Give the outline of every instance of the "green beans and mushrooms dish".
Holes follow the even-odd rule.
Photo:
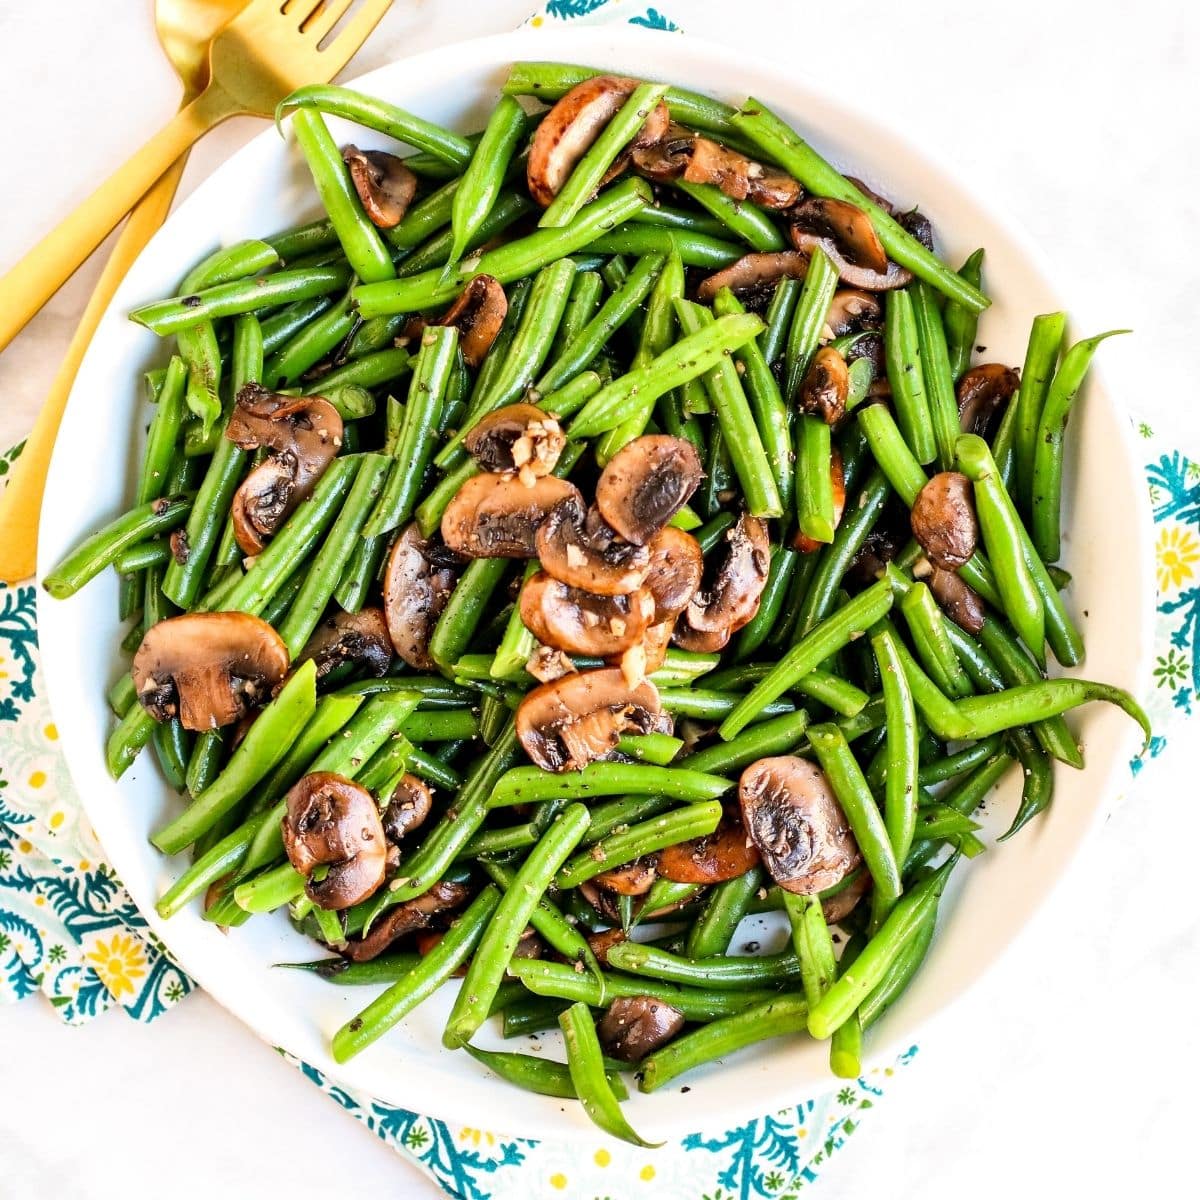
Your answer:
[[[330,956],[311,964],[319,977],[387,986],[332,1038],[338,1061],[364,1052],[440,987],[458,988],[443,1039],[516,1087],[573,1099],[607,1132],[641,1144],[619,1109],[627,1069],[646,1091],[767,1037],[829,1039],[832,1071],[856,1075],[862,1037],[920,969],[950,872],[987,849],[974,813],[1003,776],[1020,771],[1023,793],[1010,835],[1052,803],[1055,772],[1084,762],[1063,714],[1091,700],[1116,704],[1149,731],[1136,701],[1105,683],[1046,675],[1047,662],[1078,666],[1084,645],[1060,586],[1064,432],[1100,336],[1067,345],[1062,314],[1037,317],[1025,366],[973,361],[977,324],[987,308],[981,250],[955,270],[914,196],[883,197],[838,169],[758,99],[736,108],[663,84],[552,63],[516,63],[481,137],[467,138],[342,87],[303,89],[284,103],[325,215],[293,231],[223,249],[188,272],[179,295],[137,308],[131,318],[176,345],[165,368],[149,371],[152,416],[132,507],[75,548],[43,581],[62,600],[114,565],[132,666],[111,688],[110,771],[119,776],[148,745],[184,801],[151,841],[192,861],[158,901],[164,917],[193,902],[223,928],[281,909]],[[514,1035],[561,1025],[566,1065],[472,1044],[493,1015]],[[792,936],[758,955],[737,938],[743,919],[773,910]],[[355,144],[335,145],[326,117],[356,121]]]

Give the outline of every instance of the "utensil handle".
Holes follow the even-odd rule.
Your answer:
[[[69,394],[84,353],[119,284],[152,235],[165,220],[186,163],[186,152],[163,174],[133,209],[89,300],[57,374],[5,489],[0,494],[0,581],[13,585],[35,575],[39,517],[51,454]]]
[[[204,132],[234,112],[233,104],[222,90],[210,86],[137,152],[70,215],[30,251],[0,281],[0,350],[4,349],[31,318],[87,258],[154,183]]]

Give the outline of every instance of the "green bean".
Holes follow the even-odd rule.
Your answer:
[[[479,720],[475,714],[465,709],[415,713],[401,725],[401,732],[415,742],[441,742],[473,739],[478,733]]]
[[[900,869],[889,838],[888,830],[871,794],[870,788],[842,732],[835,725],[825,724],[810,727],[808,734],[810,744],[827,777],[856,840],[874,882],[875,891],[884,904],[899,897],[902,890]]]
[[[774,370],[778,361],[784,354],[795,311],[803,285],[799,279],[787,277],[779,280],[765,314],[766,326],[758,341],[765,361]]]
[[[944,840],[973,832],[981,826],[948,806],[934,803],[920,807],[917,832],[922,839]]]
[[[693,883],[684,883],[662,878],[656,878],[634,912],[630,912],[630,919],[622,922],[622,928],[627,932],[637,926],[642,919],[650,919],[659,909],[667,911],[663,914],[678,912],[683,909],[704,890],[704,885]],[[637,899],[631,896],[627,898],[632,904]],[[619,897],[619,901],[624,901],[627,897]]]
[[[201,436],[208,437],[222,411],[219,393],[222,369],[222,358],[212,321],[205,321],[192,328],[179,330],[177,334],[178,349],[187,366],[187,383],[185,401],[188,409],[198,419]]]
[[[535,384],[536,391],[544,397],[574,380],[582,370],[588,367],[616,332],[626,323],[649,293],[667,257],[659,252],[641,257],[630,272],[628,277],[569,343],[560,349],[556,347],[556,358]]]
[[[131,311],[130,318],[160,336],[174,334],[203,322],[262,310],[343,290],[350,283],[351,269],[346,264],[280,271],[266,277],[245,279],[211,287],[194,294],[154,302]]]
[[[418,311],[453,300],[475,274],[489,274],[504,284],[520,279],[588,245],[601,230],[627,217],[651,199],[649,188],[643,180],[629,179],[615,185],[582,210],[571,226],[563,229],[538,231],[474,258],[444,278],[441,270],[432,270],[407,278],[360,286],[354,289],[354,300],[362,317],[368,318],[395,313]]]
[[[1018,409],[1015,400],[1010,401],[1002,417],[992,440],[992,451],[1000,480],[1005,489],[1011,495],[1016,494],[1016,453],[1015,440]]]
[[[959,660],[947,629],[948,623],[927,585],[917,582],[909,586],[901,598],[899,607],[904,617],[919,659],[942,691],[954,700],[972,694],[971,684]]]
[[[953,789],[940,795],[939,803],[967,817],[976,810],[1016,760],[1009,752],[1001,751],[988,760],[956,784]],[[942,848],[944,843],[929,840],[915,841],[904,864],[905,879],[912,879]]]
[[[923,374],[923,367],[912,298],[906,290],[893,290],[887,294],[884,333],[887,374],[892,394],[892,401],[904,439],[918,463],[927,465],[936,458],[938,451],[931,411],[931,404]],[[949,432],[957,433],[957,405],[955,405],[954,429]]]
[[[335,589],[334,596],[338,604],[346,613],[359,613],[365,605],[371,587],[379,573],[383,558],[387,551],[390,539],[386,534],[373,538],[361,538],[355,548]]]
[[[497,781],[488,805],[493,808],[557,798],[582,799],[599,796],[669,793],[677,800],[686,802],[710,800],[726,791],[730,785],[726,779],[693,771],[638,763],[594,762],[576,771],[556,773],[532,766],[514,768]]]
[[[675,717],[689,717],[701,720],[717,720],[729,716],[743,699],[739,693],[723,692],[707,689],[693,688],[686,690],[660,689],[660,700],[664,709]],[[765,705],[753,720],[794,714],[796,705],[786,700],[778,700]]]
[[[342,508],[286,617],[278,630],[292,657],[299,655],[320,622],[360,536],[372,507],[381,496],[390,463],[384,455],[361,455],[353,483]]]
[[[800,966],[800,977],[806,1002],[810,1009],[815,1006],[836,979],[837,965],[832,937],[824,916],[820,898],[814,895],[794,895],[785,891],[783,895],[784,906],[789,920],[794,951]]]
[[[505,231],[536,208],[535,204],[523,189],[514,187],[503,189],[492,207],[468,241],[464,262],[469,266],[476,250]],[[415,250],[400,265],[397,274],[401,279],[414,277],[438,267],[444,274],[459,264],[450,258],[453,248],[453,232],[448,228],[435,235]]]
[[[674,797],[667,795],[632,795],[595,805],[591,809],[592,821],[584,838],[584,845],[593,844],[616,832],[622,832],[634,823],[647,820],[673,807],[676,802]]]
[[[263,367],[263,381],[271,388],[298,382],[306,372],[330,355],[349,335],[355,325],[355,316],[350,307],[350,296],[348,291],[341,299],[316,319],[301,329],[272,355]]]
[[[790,752],[799,744],[807,728],[808,718],[804,711],[800,710],[754,725],[730,741],[716,743],[679,760],[693,770],[711,774],[732,774],[760,758]]]
[[[537,1094],[576,1100],[578,1096],[567,1066],[528,1054],[486,1051],[468,1044],[462,1048],[500,1078],[523,1089]],[[618,1074],[609,1071],[607,1078],[615,1096],[620,1100],[627,1099],[627,1091]],[[555,1018],[550,1025],[557,1025],[557,1012],[562,1010],[556,1006]]]
[[[482,558],[471,561],[457,583],[445,608],[439,618],[430,639],[429,653],[443,670],[459,659],[477,630],[480,619],[507,569],[508,561],[502,558]]]
[[[502,1036],[506,1039],[532,1035],[550,1029],[558,1029],[558,1015],[568,1006],[569,1002],[556,999],[536,996],[529,996],[506,1006],[503,1012]]]
[[[818,248],[813,251],[794,312],[787,339],[785,352],[786,362],[783,390],[784,399],[789,403],[795,400],[812,358],[818,346],[821,332],[825,325],[829,307],[838,284],[838,272],[826,254]]]
[[[878,205],[870,200],[839,171],[823,159],[798,135],[759,101],[752,97],[730,120],[734,127],[751,141],[772,160],[778,163],[811,193],[848,202],[866,211],[889,257],[931,284],[946,296],[972,311],[980,312],[991,303],[981,292],[952,271]]]
[[[1023,550],[1023,529],[1011,499],[1000,483],[990,451],[982,438],[969,434],[960,436],[956,444],[958,468],[972,480],[981,533],[991,561],[996,564],[996,580],[1007,616],[1040,665],[1045,662],[1045,610]]]
[[[599,270],[581,268],[576,258],[576,273],[566,307],[551,350],[551,364],[556,363],[568,346],[574,342],[591,321],[601,306],[606,288],[604,278]],[[568,378],[576,372],[570,372],[563,378]],[[539,380],[538,390],[542,390]]]
[[[757,252],[772,252],[784,250],[786,244],[783,235],[762,209],[747,201],[734,200],[712,184],[691,183],[681,178],[673,181],[672,186],[683,192],[718,219],[722,225]]]
[[[663,733],[651,733],[643,735],[625,735],[620,738],[617,747],[618,752],[628,755],[638,761],[660,766],[666,766],[675,760],[684,744],[683,740]]]
[[[871,645],[878,662],[881,677],[886,719],[884,795],[884,822],[894,861],[903,864],[912,844],[916,822],[918,798],[918,728],[913,696],[905,674],[894,631],[885,625],[872,632]],[[884,911],[891,907],[884,901]]]
[[[828,544],[833,541],[835,532],[832,475],[832,440],[830,426],[821,418],[801,413],[798,418],[794,492],[797,520],[800,532],[815,542]]]
[[[236,885],[233,890],[233,900],[238,907],[251,914],[272,912],[304,897],[306,880],[288,861],[274,867],[264,870],[253,878]]]
[[[43,587],[54,599],[64,599],[74,594],[107,567],[126,549],[164,532],[177,528],[192,508],[193,496],[189,495],[172,498],[160,498],[133,508],[85,539],[52,568],[43,581]]]
[[[456,770],[435,757],[427,754],[419,747],[414,747],[409,756],[409,765],[413,773],[430,783],[448,790],[455,790],[462,784],[462,778]]]
[[[936,926],[937,910],[936,905],[928,910],[883,976],[862,1001],[856,1014],[862,1029],[866,1030],[877,1020],[906,988],[922,964],[932,940]]]
[[[223,730],[218,729],[202,731],[196,737],[185,773],[185,789],[193,797],[208,787],[218,775],[224,754]]]
[[[603,1058],[591,1012],[585,1004],[576,1003],[559,1015],[559,1023],[565,1041],[568,1067],[573,1088],[590,1119],[602,1130],[612,1136],[638,1147],[653,1148],[666,1144],[648,1142],[637,1134],[622,1113],[618,1099],[605,1073]]]
[[[1054,562],[1061,554],[1061,520],[1063,448],[1066,426],[1074,400],[1084,379],[1098,345],[1107,338],[1131,331],[1113,330],[1080,341],[1067,350],[1048,391],[1038,427],[1034,453],[1029,530],[1034,547],[1043,562]]]
[[[298,735],[315,711],[315,663],[310,661],[297,668],[276,698],[262,710],[229,761],[213,783],[196,797],[188,808],[151,837],[153,844],[165,854],[177,853],[193,842],[244,797],[282,758],[293,738]]]
[[[644,1093],[656,1091],[680,1075],[704,1064],[724,1057],[753,1043],[804,1031],[809,1009],[804,1000],[795,996],[780,996],[765,1001],[738,1014],[720,1019],[675,1039],[643,1060],[639,1074],[639,1089]]]
[[[1054,783],[1053,765],[1049,756],[1039,747],[1031,734],[1024,730],[1018,729],[1012,731],[1009,736],[1022,768],[1022,793],[1018,810],[1008,829],[998,840],[1003,841],[1009,839],[1034,817],[1049,807],[1053,797]]]
[[[741,989],[748,986],[778,985],[799,979],[800,965],[795,953],[788,951],[770,956],[731,956],[719,955],[701,959],[689,959],[642,943],[624,942],[611,947],[607,958],[611,966],[632,973],[683,985],[698,985],[717,991]]]
[[[954,376],[951,368],[943,317],[938,308],[938,299],[931,285],[918,280],[911,289],[911,309],[915,323],[919,355],[920,373],[932,427],[938,462],[942,470],[952,470],[954,466],[954,447],[960,428]]]
[[[283,795],[298,781],[326,743],[348,724],[363,704],[365,697],[330,694],[319,698],[312,716],[282,758],[267,777],[256,788],[255,812],[270,805]],[[197,789],[189,788],[195,795]]]
[[[127,711],[108,738],[105,751],[106,765],[112,778],[119,779],[149,741],[153,733],[155,721],[140,704],[134,703]]]
[[[953,779],[972,770],[992,757],[1002,748],[1003,740],[1002,735],[996,734],[977,742],[962,750],[935,760],[921,767],[917,776],[918,783],[923,787]]]
[[[447,1048],[458,1048],[466,1044],[482,1024],[522,934],[550,882],[581,838],[590,818],[585,806],[576,804],[568,807],[545,833],[515,874],[485,929],[447,1022],[442,1041]]]
[[[151,738],[157,761],[170,787],[179,792],[184,791],[186,784],[186,760],[188,756],[187,736],[177,719],[166,722],[156,722]]]
[[[608,121],[599,135],[579,160],[539,221],[539,228],[553,228],[568,226],[599,187],[604,176],[625,147],[636,135],[667,90],[666,85],[640,83],[620,108]]]
[[[695,268],[717,269],[729,265],[742,255],[742,250],[736,243],[701,233],[643,224],[631,219],[625,223],[617,225],[593,238],[588,244],[588,249],[596,253],[640,256],[651,253],[678,253],[685,266]]]
[[[611,292],[616,291],[626,282],[629,272],[628,263],[621,254],[613,254],[600,269],[601,276],[606,286]]]
[[[165,566],[172,558],[169,542],[163,539],[155,539],[136,544],[121,552],[114,560],[112,565],[117,572],[124,576],[132,576],[154,566]]]
[[[398,951],[364,962],[354,962],[338,956],[305,962],[279,963],[271,964],[276,969],[291,969],[307,971],[340,986],[375,986],[394,983],[406,977],[421,961],[423,956],[415,952]]]
[[[942,312],[951,375],[955,383],[969,369],[975,345],[978,326],[978,313],[951,300]],[[981,248],[972,253],[957,273],[978,291],[981,287],[982,267],[985,251]]]
[[[355,779],[369,791],[376,794],[382,805],[385,794],[389,796],[395,789],[393,782],[404,776],[414,747],[402,729],[413,719],[410,715],[404,719],[399,728],[371,757],[356,774]],[[422,717],[433,716],[458,715],[439,713],[435,714],[418,714]]]
[[[1033,506],[1035,458],[1039,428],[1048,391],[1057,368],[1066,332],[1066,314],[1061,312],[1038,315],[1033,321],[1021,375],[1021,382],[1015,402],[1017,410],[1014,438],[1017,484],[1015,495],[1020,512],[1030,514]]]
[[[277,628],[295,601],[305,581],[305,572],[296,569],[289,577],[267,604],[262,609],[260,614],[263,620]],[[232,588],[242,576],[238,571],[233,576]]]
[[[305,389],[305,394],[318,394],[324,396],[350,386],[367,389],[374,388],[390,382],[402,375],[411,368],[412,356],[406,348],[394,347],[374,352],[349,362],[323,376]]]
[[[631,223],[649,225],[677,231],[700,234],[721,239],[725,237],[729,228],[724,222],[714,217],[704,215],[693,210],[673,207],[659,202],[640,211],[631,218]]]
[[[177,356],[172,356],[162,386],[158,394],[154,415],[150,424],[134,502],[140,505],[158,499],[164,494],[184,419],[184,392],[187,376],[186,364]]]
[[[264,240],[275,250],[281,261],[287,263],[297,258],[330,250],[338,246],[338,239],[331,222],[325,217],[304,225],[291,228]]]
[[[690,928],[686,944],[686,957],[690,959],[702,959],[726,954],[739,924],[748,911],[750,902],[763,887],[765,874],[759,865],[739,876],[725,881],[713,888],[702,912]]]
[[[799,556],[794,550],[776,543],[772,548],[768,577],[761,596],[759,607],[754,617],[742,629],[735,642],[734,661],[743,662],[749,658],[763,645],[773,627],[777,624]]]

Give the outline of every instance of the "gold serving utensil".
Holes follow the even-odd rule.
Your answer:
[[[0,499],[0,580],[11,584],[34,575],[38,522],[50,457],[70,389],[87,346],[116,289],[140,251],[166,217],[191,145],[206,131],[233,114],[248,113],[272,118],[276,104],[296,87],[331,80],[354,55],[389,7],[392,0],[366,0],[328,45],[320,47],[352,5],[347,0],[155,0],[158,38],[184,84],[183,102],[176,118],[0,280],[0,350],[98,245],[132,205],[136,204],[99,280],[20,458]]]

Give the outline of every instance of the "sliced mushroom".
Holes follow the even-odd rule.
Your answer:
[[[978,526],[970,481],[959,472],[945,471],[935,475],[924,485],[914,501],[911,513],[911,525],[914,536],[934,566],[953,571],[968,561],[975,552],[978,539]]]
[[[342,148],[342,155],[364,210],[373,224],[381,229],[392,229],[403,219],[415,195],[418,179],[397,155],[375,150],[362,151],[352,144]]]
[[[508,302],[502,285],[493,277],[481,274],[473,277],[451,307],[436,323],[445,326],[456,326],[459,331],[459,344],[466,366],[476,369],[486,356],[499,333],[507,314]]]
[[[641,644],[642,654],[640,669],[636,674],[637,681],[652,674],[663,666],[677,620],[673,617],[668,620],[658,622],[647,629]],[[625,659],[630,652],[622,659],[622,668],[626,675],[627,681],[634,685],[633,672],[626,670]]]
[[[651,996],[628,996],[614,998],[597,1027],[598,1036],[608,1055],[620,1061],[637,1063],[675,1037],[684,1026],[685,1018],[681,1012],[661,999]]]
[[[746,830],[757,847],[768,873],[783,889],[796,894],[816,894],[842,880],[861,861],[858,847],[826,776],[818,767],[799,757],[785,756],[760,759],[745,769],[739,782],[739,797]]]
[[[383,815],[382,826],[389,843],[395,845],[426,820],[432,808],[432,795],[428,786],[417,776],[406,773],[394,790]]]
[[[675,616],[686,608],[695,595],[702,581],[704,566],[703,553],[698,542],[691,534],[667,525],[653,536],[648,545],[650,566],[642,584],[653,596],[658,620]]]
[[[806,414],[820,418],[826,425],[834,426],[845,416],[845,405],[849,390],[849,375],[846,362],[841,353],[832,346],[825,346],[817,350],[802,380],[798,398],[799,408]]]
[[[595,884],[615,894],[630,896],[641,896],[648,892],[657,878],[657,874],[653,856],[646,856],[604,872],[594,877]]]
[[[548,771],[576,770],[612,751],[623,733],[645,733],[661,729],[665,725],[657,689],[648,680],[631,689],[617,668],[604,668],[571,674],[531,690],[522,701],[514,719],[519,740],[532,762]]]
[[[714,884],[742,876],[760,862],[759,851],[747,836],[738,807],[732,806],[726,808],[721,821],[714,833],[668,847],[659,853],[658,873],[663,878],[680,883]]]
[[[526,671],[540,682],[544,683],[556,680],[577,670],[571,658],[558,649],[540,645],[525,665]]]
[[[766,522],[744,513],[727,532],[725,552],[719,557],[711,583],[690,602],[675,632],[675,643],[685,650],[713,652],[722,648],[732,634],[749,622],[757,612],[769,570],[770,544]]]
[[[1000,408],[1010,399],[1020,386],[1019,372],[1000,363],[988,363],[971,368],[958,380],[957,397],[960,425],[962,431],[990,438],[994,419]]]
[[[536,554],[544,571],[564,584],[603,596],[625,595],[641,587],[650,568],[651,554],[648,548],[624,540],[601,518],[597,509],[585,510],[582,498],[576,493],[557,504],[538,528],[535,541]]]
[[[525,485],[530,486],[536,478],[547,475],[553,470],[566,443],[566,439],[557,420],[534,405],[521,403],[502,407],[483,417],[464,438],[465,448],[484,471],[498,473],[517,473]]]
[[[626,932],[618,927],[586,934],[585,938],[591,951],[601,966],[608,966],[608,952],[614,946],[628,940]],[[581,890],[586,884],[581,886]]]
[[[823,197],[809,196],[790,211],[789,235],[795,250],[809,255],[818,247],[830,258],[842,281],[852,287],[873,291],[886,290],[906,286],[912,279],[912,273],[889,259],[867,212],[849,202]]]
[[[844,514],[846,495],[843,460],[839,450],[836,446],[831,449],[830,472],[833,500],[833,524],[836,531]],[[793,547],[800,552],[806,554],[815,553],[827,545],[809,536],[798,529],[793,538]]]
[[[468,479],[445,510],[441,524],[442,537],[449,548],[468,557],[497,557],[530,558],[536,554],[536,531],[553,508],[564,499],[580,495],[572,484],[550,475],[537,479],[531,487],[514,478],[486,472]]]
[[[271,535],[300,502],[307,498],[342,445],[343,421],[334,406],[320,396],[289,397],[278,395],[257,384],[248,384],[240,390],[224,435],[244,450],[268,447],[273,454],[251,472],[236,491],[232,505],[234,531],[240,548],[249,556],[261,552],[265,538]]]
[[[393,651],[383,610],[371,607],[355,613],[339,612],[321,622],[296,661],[298,665],[310,659],[315,660],[318,682],[345,663],[353,663],[369,676],[380,677],[387,673]]]
[[[762,207],[780,210],[789,208],[801,197],[802,189],[792,177],[779,170],[750,159],[723,145],[680,126],[672,125],[661,140],[646,148],[635,150],[633,154],[634,167],[643,175],[660,183],[682,178],[687,182],[714,185],[734,200],[748,200]]]
[[[461,883],[443,880],[421,895],[388,910],[375,921],[365,936],[349,940],[341,950],[342,955],[355,962],[369,961],[381,954],[400,938],[427,928],[442,915],[461,908],[471,896],[470,889]]]
[[[633,440],[614,455],[601,474],[596,487],[596,506],[602,518],[626,540],[640,545],[646,543],[685,505],[701,482],[703,471],[695,448],[686,439],[663,435],[646,435]]]
[[[157,722],[177,718],[186,730],[203,731],[235,723],[252,708],[266,702],[288,671],[289,657],[286,646],[271,625],[257,617],[237,612],[190,613],[162,620],[147,630],[132,662],[132,677],[139,702]]]
[[[600,596],[562,583],[544,572],[538,572],[525,582],[520,595],[520,619],[539,641],[570,654],[609,656],[620,654],[639,641],[654,617],[654,602],[650,593],[643,589],[626,595]]]
[[[779,281],[784,278],[805,279],[809,264],[809,254],[792,251],[753,253],[745,255],[733,263],[702,280],[697,289],[697,297],[701,302],[710,303],[721,289],[727,287],[736,294],[740,295],[772,292]]]
[[[926,581],[939,605],[950,619],[967,633],[974,635],[981,632],[986,616],[983,599],[956,572],[933,567]]]
[[[619,76],[601,75],[584,80],[564,94],[543,118],[532,140],[527,163],[527,181],[530,194],[543,207],[548,207],[561,189],[577,163],[640,84],[638,80]],[[628,148],[629,152],[657,141],[665,135],[669,126],[669,112],[661,100],[648,115],[641,129]],[[615,169],[623,169],[624,161],[619,161]]]
[[[306,878],[305,892],[317,906],[334,911],[348,908],[371,896],[383,882],[386,868],[387,844],[375,801],[368,790],[343,776],[325,771],[304,776],[287,794],[282,829],[284,848],[294,869]],[[317,868],[326,868],[323,878],[316,875]]]
[[[871,890],[872,882],[869,872],[861,868],[853,879],[833,895],[822,899],[822,912],[827,924],[836,924],[844,921],[857,906],[862,897]]]
[[[836,291],[827,313],[823,336],[828,339],[838,338],[867,328],[876,329],[882,324],[883,310],[878,297],[860,289],[846,287]]]
[[[388,633],[395,652],[407,664],[420,670],[431,668],[435,665],[427,649],[433,629],[455,585],[455,573],[446,567],[437,565],[431,560],[429,543],[423,538],[417,524],[407,527],[394,544],[389,556],[383,579],[383,604]]]
[[[932,252],[935,248],[933,227],[930,219],[916,208],[897,217],[897,222],[923,246],[928,250]]]

